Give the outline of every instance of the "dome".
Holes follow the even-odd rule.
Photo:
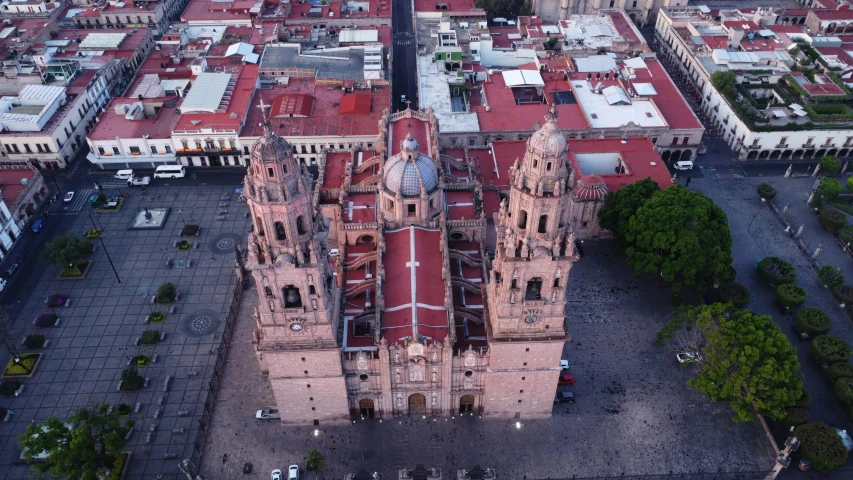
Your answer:
[[[282,137],[270,132],[267,126],[267,134],[258,139],[253,146],[251,152],[251,158],[253,162],[262,163],[276,163],[283,159],[291,156],[293,150],[291,145]]]
[[[605,198],[608,192],[608,190],[602,178],[596,175],[588,175],[581,177],[572,193],[578,200],[600,200]]]
[[[561,156],[567,152],[567,142],[565,137],[556,124],[557,116],[553,104],[545,117],[546,123],[530,137],[527,143],[528,150],[541,157],[556,157]]]
[[[404,196],[415,196],[420,195],[422,186],[428,192],[434,189],[438,184],[438,173],[432,160],[427,156],[416,153],[412,156],[405,153],[394,156],[388,160],[384,168],[383,182],[386,189],[396,194],[398,193]]]

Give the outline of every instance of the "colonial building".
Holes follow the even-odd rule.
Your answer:
[[[254,223],[244,264],[254,277],[261,300],[256,312],[257,328],[253,339],[262,371],[267,372],[284,424],[344,423],[359,416],[444,415],[468,412],[505,417],[543,417],[551,415],[564,342],[569,338],[564,317],[565,289],[576,256],[572,222],[576,176],[569,160],[567,141],[556,124],[556,110],[551,108],[542,127],[529,139],[524,157],[507,171],[480,169],[480,164],[438,152],[438,123],[432,112],[405,111],[381,116],[375,150],[328,154],[320,161],[318,182],[295,160],[292,146],[264,123],[264,134],[253,146],[244,188]],[[496,188],[483,177],[503,175],[512,179],[509,195],[500,200]]]

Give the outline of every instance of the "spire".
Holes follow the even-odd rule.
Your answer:
[[[264,138],[268,139],[272,137],[269,119],[269,111],[271,108],[271,106],[265,104],[262,97],[261,97],[259,106],[258,107],[262,112],[262,125],[264,129]]]

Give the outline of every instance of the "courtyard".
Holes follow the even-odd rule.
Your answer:
[[[348,427],[311,427],[282,427],[278,421],[254,420],[255,410],[275,403],[267,381],[261,374],[250,342],[255,323],[250,313],[258,301],[254,287],[245,293],[206,442],[200,472],[210,478],[266,478],[271,470],[297,463],[304,471],[308,449],[316,449],[325,456],[325,469],[305,478],[338,479],[362,469],[396,479],[396,470],[421,464],[442,469],[446,478],[455,477],[456,470],[476,466],[497,469],[500,478],[527,479],[608,477],[625,475],[682,474],[681,478],[760,479],[772,463],[773,454],[767,437],[757,422],[734,424],[727,403],[711,403],[702,395],[686,388],[689,369],[679,366],[672,351],[655,346],[655,335],[670,314],[670,289],[644,278],[635,279],[620,253],[607,241],[584,244],[584,258],[573,267],[569,284],[568,324],[575,341],[566,344],[565,353],[577,382],[572,389],[577,397],[575,405],[555,407],[552,419],[536,421],[522,419],[519,429],[512,419],[482,419],[475,415],[444,417],[406,417],[360,420]],[[246,462],[253,465],[252,475],[241,474]]]
[[[55,215],[70,215],[77,211],[71,231],[83,238],[91,228],[102,229],[103,246],[97,238],[90,240],[96,245],[86,277],[75,280],[58,279],[59,268],[40,259],[36,265],[45,267],[27,302],[20,302],[16,331],[20,337],[34,332],[45,336],[49,344],[39,351],[43,358],[32,377],[22,380],[25,389],[19,396],[0,397],[0,405],[14,412],[9,423],[0,423],[0,479],[28,479],[27,466],[18,461],[20,451],[15,438],[32,422],[42,422],[52,415],[64,420],[75,409],[101,402],[128,413],[136,423],[123,449],[131,453],[127,479],[179,478],[178,462],[193,455],[215,366],[219,357],[228,314],[239,288],[234,270],[235,245],[243,245],[250,225],[245,204],[238,201],[234,186],[175,187],[162,184],[148,189],[144,199],[136,188],[116,213],[92,213],[89,204],[55,208]],[[147,365],[138,369],[146,384],[138,391],[119,391],[121,373],[137,355],[147,356]],[[141,209],[168,209],[163,228],[131,230],[127,228]],[[177,298],[170,304],[154,304],[152,300],[159,286],[169,281],[176,286]],[[32,323],[37,316],[54,313],[59,319],[58,325],[40,329]],[[186,223],[200,225],[198,236],[178,236]],[[51,309],[45,302],[54,295],[68,298],[64,305]],[[152,345],[138,344],[146,330],[157,330]],[[154,312],[166,315],[161,323],[147,322]],[[175,242],[186,239],[188,248],[179,249]]]

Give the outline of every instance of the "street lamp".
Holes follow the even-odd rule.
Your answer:
[[[145,300],[145,303],[148,305],[152,315],[153,315],[154,312],[150,302],[148,301],[149,295],[148,293],[143,293],[142,295]]]
[[[109,254],[103,242],[102,235],[97,235],[98,239],[102,247],[115,276],[118,283],[121,284],[121,281]],[[87,212],[90,219],[92,223],[93,227],[97,229],[97,226],[91,214],[91,212]]]
[[[747,233],[749,233],[753,224],[755,219],[756,219],[759,214],[760,213],[756,213],[753,217],[748,228]]]
[[[203,195],[202,194],[200,188],[197,183],[197,175],[198,174],[194,173],[192,174],[192,178],[196,187],[199,196]]]
[[[165,256],[167,266],[171,267],[172,265],[171,261],[168,255],[168,253],[166,249],[162,247],[160,247],[161,252],[163,252]]]
[[[183,226],[186,227],[186,222],[182,214],[182,209],[178,209],[177,211],[179,214],[182,220]]]
[[[135,360],[136,356],[130,355],[130,351],[129,347],[123,346],[121,346],[118,348],[121,353],[121,355],[126,357],[131,364]]]

